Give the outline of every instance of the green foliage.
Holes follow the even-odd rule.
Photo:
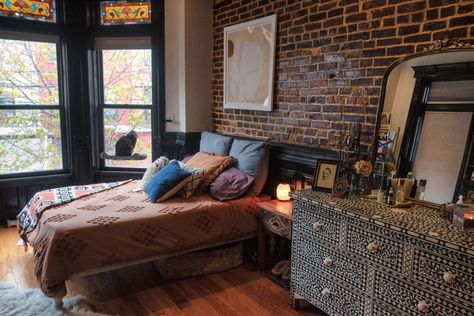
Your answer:
[[[0,174],[5,174],[38,171],[62,169],[60,114],[58,110],[15,110],[0,110]],[[46,43],[6,40],[0,40],[0,97],[0,103],[8,105],[59,105],[56,44]]]

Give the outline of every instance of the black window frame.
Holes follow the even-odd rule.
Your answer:
[[[72,165],[69,116],[69,108],[66,88],[67,84],[67,80],[66,45],[64,39],[64,24],[63,1],[56,0],[56,22],[29,20],[15,17],[5,16],[0,16],[0,39],[6,39],[23,41],[52,43],[56,44],[56,54],[58,78],[58,105],[6,105],[0,104],[0,110],[29,110],[46,109],[59,110],[60,118],[61,140],[62,169],[30,172],[21,172],[5,174],[0,174],[0,180],[22,179],[32,177],[71,174]]]
[[[91,49],[91,65],[94,81],[90,99],[94,101],[91,104],[92,135],[95,140],[93,147],[94,165],[97,173],[112,173],[131,173],[142,172],[147,168],[131,167],[109,167],[105,165],[105,160],[100,158],[100,153],[104,151],[104,121],[103,112],[105,108],[141,109],[145,108],[151,110],[151,134],[152,161],[156,159],[163,151],[163,146],[162,141],[165,130],[165,95],[164,82],[165,78],[164,57],[164,0],[151,0],[152,20],[150,24],[101,25],[100,18],[100,1],[98,1],[91,7],[92,15],[92,22],[89,31],[92,43],[96,37],[115,37],[119,38],[140,37],[149,37],[151,42],[152,86],[152,101],[151,105],[117,105],[105,104],[104,100],[102,68],[102,50]]]
[[[107,109],[139,109],[150,110],[152,118],[154,113],[153,104],[153,100],[151,104],[114,104],[106,103],[105,99],[103,75],[103,50],[98,50],[96,56],[97,63],[98,67],[97,71],[98,79],[97,77],[98,89],[98,100],[99,98],[97,121],[99,122],[98,126],[99,138],[99,151],[101,152],[105,151],[105,130],[104,111]],[[133,167],[112,167],[106,166],[106,162],[105,159],[100,159],[100,169],[107,171],[139,171],[145,168]],[[153,131],[154,120],[151,118],[151,130]],[[142,49],[145,50],[150,50],[152,56],[152,49]],[[152,94],[153,90],[153,79],[152,81]],[[150,144],[152,147],[152,139]]]
[[[425,66],[417,66],[413,67],[415,72],[414,76],[416,79],[401,146],[399,159],[397,168],[399,177],[405,177],[407,173],[413,169],[418,145],[422,130],[425,113],[433,111],[440,112],[472,112],[473,114],[469,128],[466,146],[461,166],[453,196],[452,202],[456,202],[459,194],[467,194],[466,190],[474,187],[474,183],[472,183],[468,177],[468,172],[474,170],[474,103],[465,103],[453,104],[448,102],[444,103],[430,104],[427,102],[431,87],[432,82],[439,81],[457,81],[474,80],[474,62],[459,62],[455,63]]]

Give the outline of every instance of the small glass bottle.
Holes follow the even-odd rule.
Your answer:
[[[395,203],[396,205],[404,203],[405,199],[405,179],[399,179],[397,186],[395,201]]]
[[[377,202],[383,204],[386,202],[386,186],[387,180],[385,176],[382,181],[381,187],[380,187],[378,192],[377,195]]]
[[[389,178],[388,183],[388,192],[386,198],[386,204],[391,205],[395,204],[394,203],[394,192],[392,186],[391,180]]]
[[[415,198],[417,187],[417,181],[418,180],[414,179],[414,182],[411,189],[410,194],[410,198]]]
[[[422,200],[424,200],[424,195],[426,187],[427,181],[426,179],[420,179],[419,184],[418,182],[418,187],[417,187],[415,195],[415,199]]]

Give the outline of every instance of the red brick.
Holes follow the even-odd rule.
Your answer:
[[[436,21],[438,22],[433,22],[427,23],[423,25],[423,31],[432,31],[446,28],[446,21]]]
[[[419,32],[419,25],[411,25],[409,26],[404,26],[399,28],[398,31],[398,35],[405,35],[417,33]]]
[[[451,19],[449,25],[450,28],[457,27],[457,26],[470,25],[474,24],[474,15],[472,16],[466,16],[462,17],[454,18]]]
[[[416,2],[413,1],[409,3],[401,5],[397,7],[397,11],[399,14],[406,13],[410,13],[424,9],[426,5],[426,1],[424,0]]]
[[[422,51],[431,45],[433,40],[447,37],[471,40],[474,36],[474,2],[462,0],[336,0],[321,1],[299,0],[234,0],[229,4],[213,11],[213,38],[212,117],[213,127],[216,131],[231,134],[247,135],[254,137],[333,149],[336,131],[343,125],[339,112],[343,103],[346,114],[345,121],[362,122],[365,133],[362,139],[364,149],[372,142],[383,76],[388,66],[413,53]],[[223,110],[223,27],[277,13],[278,29],[274,100],[274,112],[242,110]]]

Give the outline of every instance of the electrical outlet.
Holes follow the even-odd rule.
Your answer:
[[[165,115],[165,122],[166,122],[170,123],[174,121],[174,114],[169,113]]]

